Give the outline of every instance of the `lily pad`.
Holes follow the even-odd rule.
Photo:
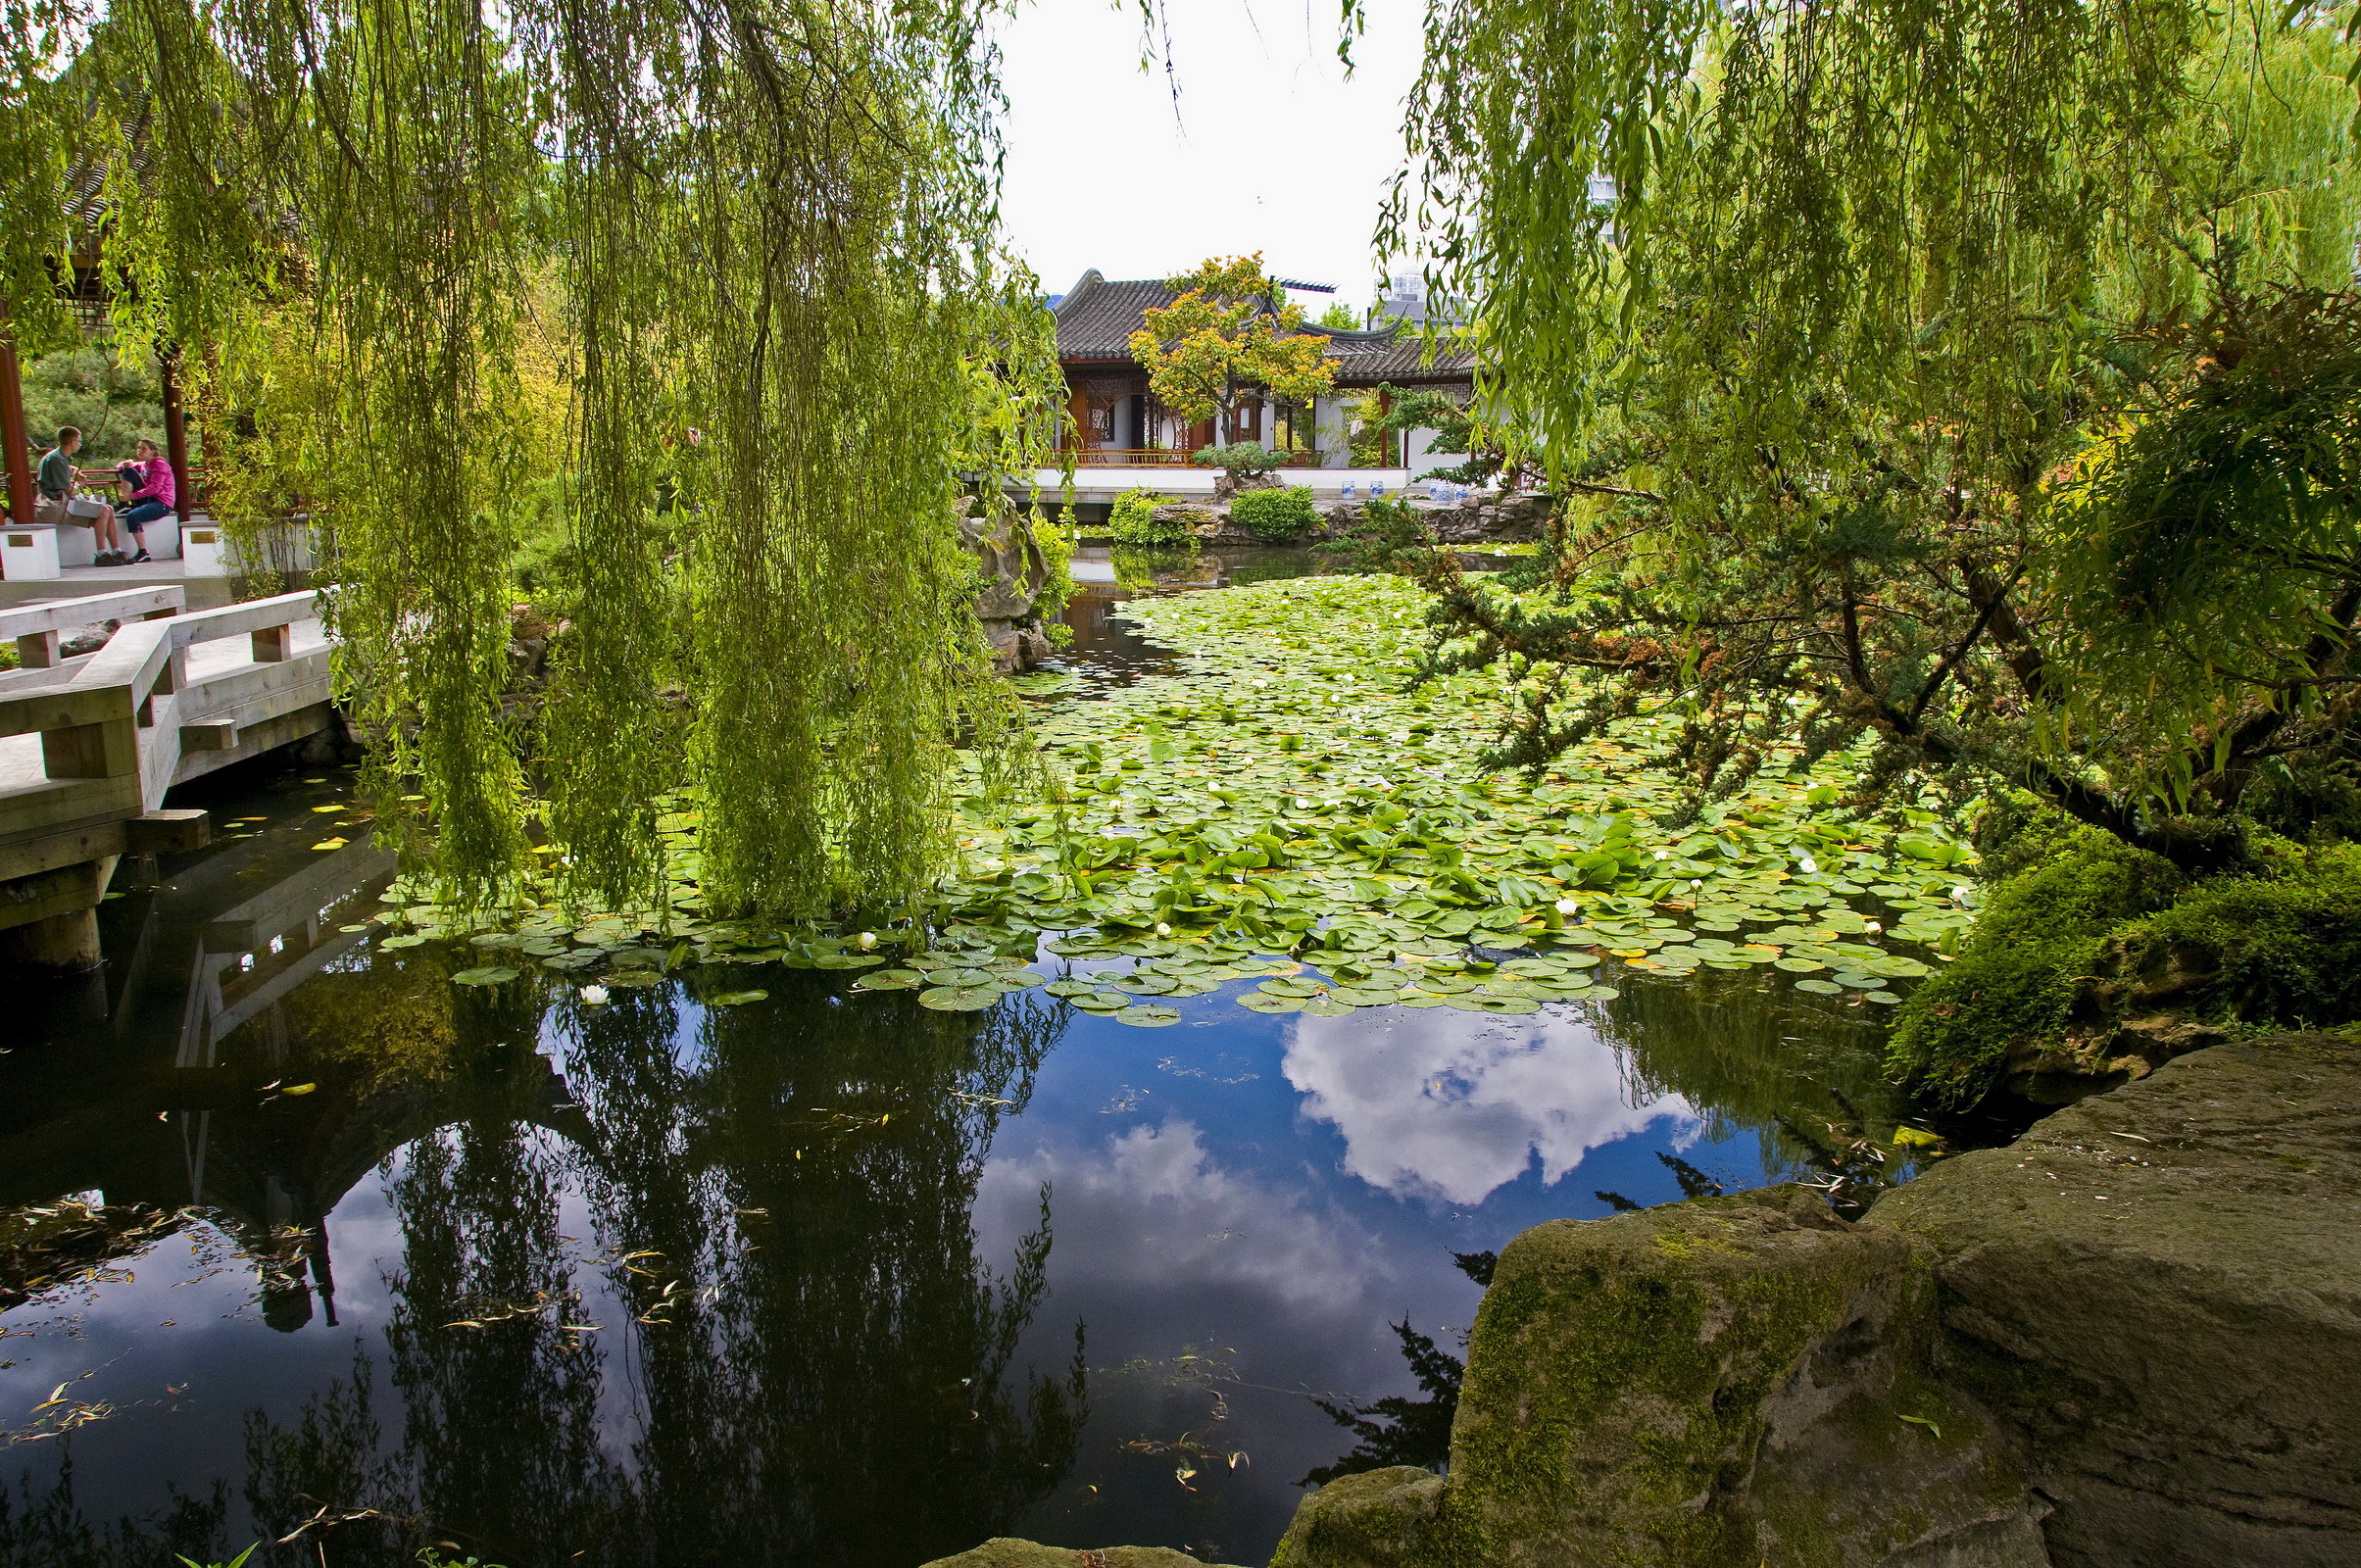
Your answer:
[[[501,984],[518,978],[520,971],[503,966],[485,966],[461,971],[451,975],[452,983],[472,986],[488,986]]]
[[[1150,1028],[1164,1027],[1179,1023],[1181,1015],[1177,1010],[1154,1005],[1138,1005],[1124,1008],[1111,1015],[1115,1021],[1135,1027]]]
[[[735,1006],[767,1000],[768,994],[767,990],[755,989],[717,993],[700,999],[705,1006]]]
[[[975,1011],[989,1007],[1006,993],[996,984],[976,985],[936,985],[920,992],[918,998],[919,1004],[934,1010],[953,1011]]]

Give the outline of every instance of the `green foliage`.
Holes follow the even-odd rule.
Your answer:
[[[1250,441],[1233,443],[1201,449],[1194,455],[1193,462],[1200,466],[1222,468],[1233,480],[1261,477],[1285,466],[1289,459],[1288,454]]]
[[[2108,935],[2122,922],[2164,908],[2184,883],[2170,863],[2095,829],[2071,833],[2053,854],[1991,888],[1971,935],[1955,963],[1937,970],[1900,1006],[1889,1049],[1889,1068],[1903,1084],[1937,1103],[1963,1107],[1983,1098],[1994,1085],[2011,1047],[2045,1045],[2062,1038],[2081,985],[2091,973]]]
[[[1318,318],[1317,324],[1335,330],[1358,330],[1362,328],[1362,321],[1359,316],[1341,300],[1333,300]]]
[[[1482,302],[1490,410],[1528,434],[1575,511],[1549,557],[1549,592],[1525,599],[1459,578],[1444,583],[1449,662],[1613,671],[1693,717],[1692,773],[1710,785],[1742,737],[1800,733],[1811,752],[1877,737],[1890,780],[1919,768],[2027,783],[2079,818],[2202,869],[2236,837],[2219,826],[2268,759],[2343,749],[2361,591],[2361,497],[2345,473],[2361,393],[2361,306],[2346,294],[2361,205],[2345,41],[2311,13],[2164,3],[2131,11],[2067,7],[1993,26],[1975,0],[1848,0],[1804,12],[1592,0],[1548,11],[1478,0],[1441,20],[1412,111],[1413,170],[1392,215],[1400,230],[1420,193],[1439,214],[1447,290]],[[1535,766],[1616,712],[1622,691],[1550,675],[1501,755]],[[1613,201],[1592,200],[1592,173],[1615,180]]]
[[[1145,487],[1136,487],[1118,497],[1111,507],[1108,527],[1112,537],[1124,544],[1166,545],[1186,542],[1191,536],[1187,523],[1175,515],[1157,519],[1152,514],[1166,501],[1160,494]]]
[[[1293,486],[1282,489],[1244,490],[1233,497],[1229,507],[1232,519],[1265,542],[1282,542],[1303,537],[1318,528],[1319,517],[1309,486]]]
[[[74,460],[82,467],[110,466],[132,459],[137,441],[145,439],[165,447],[161,382],[151,364],[135,356],[122,360],[108,346],[94,345],[43,356],[24,366],[23,378],[27,428],[36,450],[46,450],[59,426],[70,424],[83,431],[83,443]]]
[[[1006,736],[1010,721],[966,609],[972,571],[956,527],[962,472],[991,482],[1037,468],[1063,416],[1053,327],[1031,277],[995,248],[989,43],[965,5],[870,11],[828,2],[534,0],[493,18],[462,0],[400,0],[374,9],[200,8],[179,0],[114,6],[53,94],[16,31],[0,157],[54,216],[70,151],[106,170],[107,250],[125,345],[190,354],[231,529],[251,539],[299,509],[317,531],[333,597],[338,690],[369,734],[378,830],[458,903],[496,904],[516,894],[532,815],[564,846],[567,898],[633,906],[662,902],[667,878],[656,803],[686,782],[712,803],[699,846],[700,888],[715,907],[807,911],[907,901],[945,860],[952,735]],[[569,620],[539,708],[521,716],[503,704],[506,631],[518,572]],[[53,216],[0,238],[0,299],[23,329],[53,316],[51,280],[19,264],[28,243],[60,252]]]
[[[1383,572],[1421,578],[1432,568],[1432,552],[1436,543],[1434,533],[1417,509],[1405,501],[1373,498],[1362,505],[1363,517],[1334,539],[1317,547],[1341,558],[1339,564],[1344,570],[1355,572]]]
[[[1265,271],[1260,253],[1227,259],[1209,258],[1190,273],[1168,280],[1178,295],[1167,305],[1149,308],[1128,341],[1132,357],[1149,371],[1152,390],[1166,407],[1187,419],[1214,418],[1217,441],[1236,441],[1239,403],[1252,392],[1307,404],[1334,384],[1334,368],[1326,358],[1324,336],[1301,332],[1303,312]]]
[[[2199,1014],[2293,1027],[2335,1026],[2361,1017],[2361,844],[2314,846],[2266,845],[2257,873],[2215,877],[2199,882],[2168,908],[2127,925],[2116,935],[2112,967],[2136,977],[2172,965],[2192,973],[2190,999]]]

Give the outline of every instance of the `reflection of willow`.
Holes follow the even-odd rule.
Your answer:
[[[1834,1177],[1831,1161],[1845,1162],[1846,1143],[1879,1127],[1890,1131],[1899,1105],[1881,1069],[1884,1031],[1871,1022],[1848,1020],[1832,1007],[1814,1006],[1784,988],[1761,991],[1759,979],[1743,973],[1706,971],[1672,982],[1625,976],[1620,999],[1599,1010],[1599,1036],[1619,1051],[1636,1103],[1667,1094],[1680,1095],[1705,1118],[1708,1136],[1718,1140],[1743,1127],[1761,1136],[1767,1175],[1782,1176],[1809,1169]]]
[[[389,1561],[421,1528],[517,1567],[565,1560],[908,1565],[973,1544],[1052,1489],[1070,1463],[1082,1411],[1079,1352],[1069,1381],[1009,1377],[1016,1341],[1042,1296],[1047,1218],[1002,1280],[977,1264],[970,1213],[983,1155],[1004,1107],[1021,1104],[1058,1027],[1055,1013],[1016,998],[979,1018],[928,1012],[896,996],[840,1004],[813,988],[788,1002],[707,1012],[699,1052],[681,1053],[678,1018],[665,990],[617,991],[612,1006],[570,1014],[567,1076],[596,1132],[578,1149],[516,1122],[466,1126],[415,1146],[392,1195],[407,1246],[386,1350],[403,1404],[402,1461],[371,1469],[354,1431],[367,1372],[312,1414],[313,1432],[258,1428],[252,1435],[259,1522],[284,1533],[320,1503],[367,1503],[414,1521],[410,1530],[348,1524],[328,1534],[330,1561]],[[570,1177],[588,1203],[588,1231],[574,1243],[562,1238],[559,1194]],[[609,1307],[586,1332],[599,1294],[571,1261],[592,1255],[628,1318]],[[617,1429],[636,1435],[627,1455],[600,1441]]]

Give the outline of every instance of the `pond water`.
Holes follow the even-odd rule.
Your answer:
[[[1859,1130],[1894,1116],[1875,1068],[1880,1037],[1748,972],[1626,980],[1619,998],[1516,1016],[1389,1007],[1335,1017],[1249,1013],[1218,993],[1180,1000],[1177,1027],[1136,1030],[1029,991],[974,1014],[923,1010],[909,992],[851,995],[841,973],[756,969],[766,1001],[710,1007],[674,979],[586,1004],[566,975],[482,990],[449,983],[481,956],[462,943],[390,947],[367,924],[391,866],[361,838],[338,847],[345,775],[303,768],[219,778],[186,793],[225,829],[208,851],[168,860],[104,907],[110,968],[85,983],[17,994],[0,1074],[1,1563],[221,1561],[261,1539],[254,1563],[397,1564],[429,1541],[511,1567],[649,1562],[908,1567],[1007,1533],[1074,1545],[1156,1543],[1232,1564],[1264,1562],[1311,1474],[1361,1441],[1336,1414],[1401,1399],[1384,1459],[1441,1460],[1450,1366],[1404,1349],[1459,1352],[1488,1254],[1528,1225],[1848,1166]],[[1155,679],[1165,657],[1106,613],[1126,589],[1103,583],[1075,603],[1073,662],[1113,681]],[[1228,569],[1284,573],[1315,563],[1246,554]]]

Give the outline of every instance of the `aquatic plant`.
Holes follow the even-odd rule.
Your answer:
[[[1702,970],[1785,975],[1815,1004],[1892,1004],[1930,964],[1907,949],[1953,946],[1974,917],[1961,870],[1974,856],[1952,833],[1940,799],[1868,816],[1847,806],[1861,759],[1775,753],[1729,803],[1702,806],[1666,765],[1678,728],[1640,711],[1538,777],[1501,779],[1484,767],[1485,734],[1511,712],[1515,695],[1477,675],[1412,683],[1424,636],[1421,594],[1399,578],[1306,578],[1131,602],[1124,612],[1186,659],[1184,673],[1079,694],[1077,676],[1048,671],[1009,682],[1032,703],[1043,769],[1031,782],[995,794],[978,760],[963,770],[958,870],[934,883],[916,920],[882,929],[872,950],[845,923],[717,919],[699,885],[704,815],[690,801],[659,820],[674,881],[667,902],[583,922],[558,906],[555,871],[525,885],[517,908],[476,920],[397,883],[385,920],[414,929],[394,943],[473,932],[484,947],[571,973],[619,965],[641,972],[744,958],[851,972],[855,992],[910,988],[929,1008],[974,1010],[1036,985],[1074,1007],[1154,1028],[1179,1021],[1160,1002],[1256,978],[1239,1004],[1263,1013],[1330,1015],[1384,1004],[1529,1015],[1552,1001],[1613,1002],[1623,974],[1685,977]],[[1030,965],[1043,931],[1074,971],[1055,979]]]

